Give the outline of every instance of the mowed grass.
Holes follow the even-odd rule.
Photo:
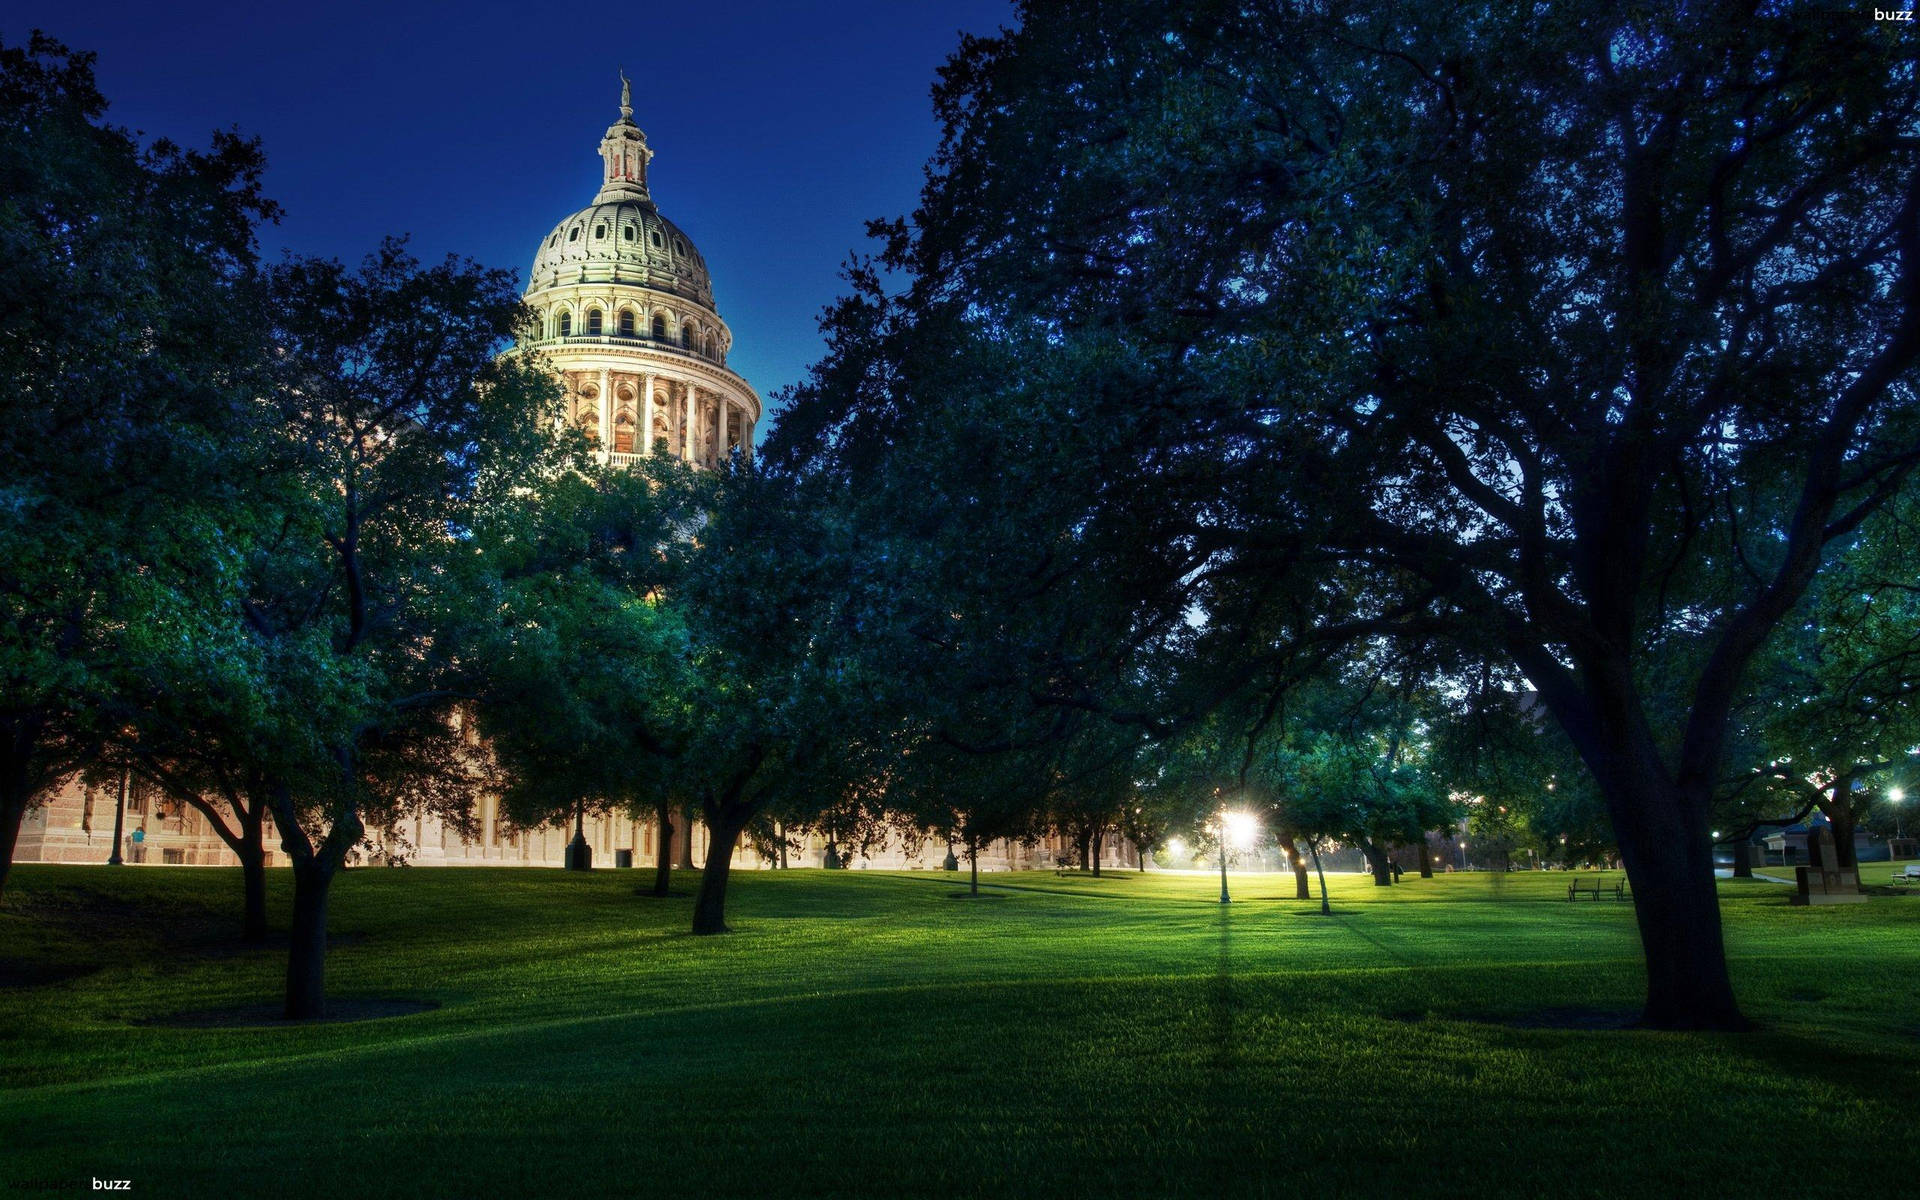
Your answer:
[[[1363,876],[1332,876],[1336,917],[1293,899],[1291,876],[1234,876],[1235,904],[1217,905],[1217,875],[989,875],[983,898],[964,899],[964,879],[938,873],[789,871],[735,875],[729,937],[687,937],[691,898],[643,899],[644,871],[358,870],[336,885],[329,978],[334,997],[435,1002],[419,1015],[298,1027],[180,1027],[147,1020],[272,1001],[284,966],[279,951],[235,946],[239,877],[224,870],[18,867],[0,913],[0,1195],[89,1191],[91,1179],[131,1179],[136,1194],[212,1196],[1348,1195],[1497,1193],[1583,1197],[1729,1195],[1790,1180],[1802,1195],[1882,1190],[1920,1125],[1920,899],[1893,895],[1845,908],[1791,909],[1781,884],[1728,880],[1721,889],[1735,980],[1757,1032],[1705,1037],[1597,1027],[1636,1008],[1642,978],[1631,904],[1565,900],[1566,874],[1455,874],[1378,890]],[[271,903],[283,920],[291,881],[276,872]]]

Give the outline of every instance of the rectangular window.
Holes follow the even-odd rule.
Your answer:
[[[168,865],[184,865],[184,851],[179,848],[164,848],[162,852],[162,863]]]

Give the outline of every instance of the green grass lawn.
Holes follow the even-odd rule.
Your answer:
[[[131,1179],[136,1194],[213,1196],[824,1195],[1333,1195],[1503,1193],[1578,1197],[1731,1195],[1790,1182],[1799,1194],[1866,1194],[1909,1172],[1920,1115],[1920,900],[1898,895],[1847,908],[1790,909],[1782,885],[1728,880],[1722,891],[1735,980],[1757,1033],[1702,1036],[1585,1027],[1634,1010],[1642,984],[1631,904],[1565,900],[1565,874],[1458,874],[1376,890],[1364,876],[1332,877],[1337,917],[1312,916],[1285,876],[1234,876],[1231,907],[1208,875],[991,875],[979,900],[948,874],[796,871],[736,874],[728,938],[687,937],[691,898],[639,898],[647,873],[453,869],[352,872],[335,887],[330,985],[335,998],[419,999],[439,1006],[413,1016],[292,1028],[178,1027],[149,1019],[273,1000],[283,965],[278,952],[236,947],[238,875],[219,870],[19,867],[0,915],[0,1196],[90,1191],[90,1178]],[[290,879],[275,872],[272,905],[284,920]]]

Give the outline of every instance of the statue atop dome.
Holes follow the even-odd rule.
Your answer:
[[[623,122],[631,122],[632,112],[630,82],[621,69],[620,76],[622,83],[620,109]]]

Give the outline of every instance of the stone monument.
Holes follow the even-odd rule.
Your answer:
[[[1807,846],[1810,865],[1796,868],[1797,894],[1790,899],[1794,905],[1819,905],[1866,902],[1867,897],[1861,892],[1857,868],[1841,868],[1830,828],[1823,825],[1815,827],[1808,832]]]

